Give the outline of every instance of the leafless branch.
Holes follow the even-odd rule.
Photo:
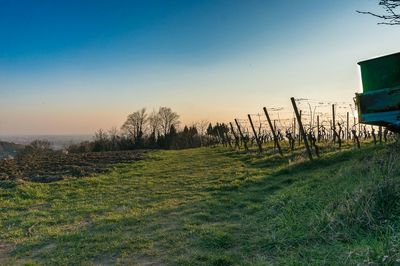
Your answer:
[[[400,25],[400,14],[396,13],[396,9],[400,6],[400,0],[380,0],[378,5],[382,6],[386,13],[387,14],[377,14],[372,12],[364,11],[357,11],[358,13],[363,14],[370,15],[379,18],[383,20],[383,22],[379,22],[378,24],[383,25]]]

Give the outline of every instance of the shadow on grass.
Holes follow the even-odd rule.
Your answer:
[[[277,154],[269,155],[245,154],[223,150],[214,151],[228,158],[242,162],[246,168],[263,171],[250,171],[247,176],[234,177],[211,184],[207,189],[199,188],[203,196],[192,201],[183,200],[179,207],[167,207],[148,214],[144,212],[136,216],[108,218],[104,217],[100,220],[88,224],[76,231],[62,232],[57,235],[49,234],[39,239],[18,245],[13,255],[21,258],[26,257],[45,262],[51,262],[55,264],[79,264],[90,261],[100,265],[104,260],[116,265],[116,258],[122,259],[123,264],[138,264],[145,257],[148,263],[159,264],[161,256],[167,261],[178,258],[177,263],[186,264],[198,264],[209,265],[221,263],[225,266],[231,262],[246,259],[233,254],[240,248],[236,243],[241,241],[235,234],[247,222],[257,218],[259,214],[265,212],[268,205],[267,198],[283,189],[287,188],[300,180],[311,178],[318,170],[328,168],[333,169],[335,166],[351,159],[364,160],[369,157],[376,147],[367,147],[360,150],[348,150],[325,155],[321,158],[311,162],[307,161],[300,162],[293,165],[288,165],[287,158],[282,158]],[[256,248],[271,252],[288,246],[292,248],[301,245],[312,245],[320,238],[312,239],[308,236],[303,238],[261,239]],[[275,208],[277,214],[285,212],[283,203]],[[306,172],[306,176],[300,174]],[[168,251],[169,257],[165,257]]]
[[[377,150],[377,147],[369,146],[362,149],[341,150],[334,152],[322,155],[320,158],[316,158],[312,161],[304,161],[290,165],[284,168],[280,169],[273,174],[277,176],[297,173],[305,171],[316,170],[323,168],[334,166],[350,160],[364,160],[372,157],[374,152]],[[382,146],[379,148],[383,148]]]
[[[366,159],[373,156],[373,153],[377,150],[383,149],[386,146],[377,146],[369,145],[360,149],[347,149],[331,151],[324,154],[319,158],[315,158],[311,161],[304,157],[297,162],[289,163],[289,160],[293,160],[293,158],[300,157],[304,151],[298,149],[294,152],[290,154],[285,154],[283,158],[277,153],[261,154],[254,152],[247,153],[243,151],[220,151],[220,153],[227,157],[237,160],[239,160],[248,167],[260,169],[272,169],[271,174],[276,176],[301,172],[307,170],[316,170],[322,167],[326,167],[342,163],[351,159]]]

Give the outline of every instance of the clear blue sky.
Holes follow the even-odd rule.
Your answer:
[[[290,96],[351,101],[354,93],[360,89],[356,61],[398,51],[400,40],[400,27],[377,26],[375,18],[357,14],[355,10],[377,10],[377,0],[347,0],[327,1],[315,0],[295,1],[291,0],[269,1],[106,1],[46,1],[0,0],[0,134],[92,133],[95,129],[121,125],[128,114],[142,107],[153,108],[169,106],[180,114],[184,124],[203,119],[225,121],[259,111],[264,106],[287,105]]]

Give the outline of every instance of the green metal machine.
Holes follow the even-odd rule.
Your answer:
[[[363,90],[363,93],[356,93],[356,103],[358,110],[359,119],[360,123],[387,127],[388,129],[396,132],[400,132],[400,53],[388,55],[364,61],[358,63],[361,69],[361,74]]]

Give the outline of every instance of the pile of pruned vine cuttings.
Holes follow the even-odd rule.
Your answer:
[[[24,180],[38,182],[49,182],[56,181],[68,178],[78,178],[106,172],[110,170],[110,165],[121,163],[130,163],[142,159],[145,151],[121,151],[101,152],[79,153],[72,153],[68,154],[60,151],[51,151],[29,154],[18,156],[14,159],[0,160],[0,181],[9,180]]]

